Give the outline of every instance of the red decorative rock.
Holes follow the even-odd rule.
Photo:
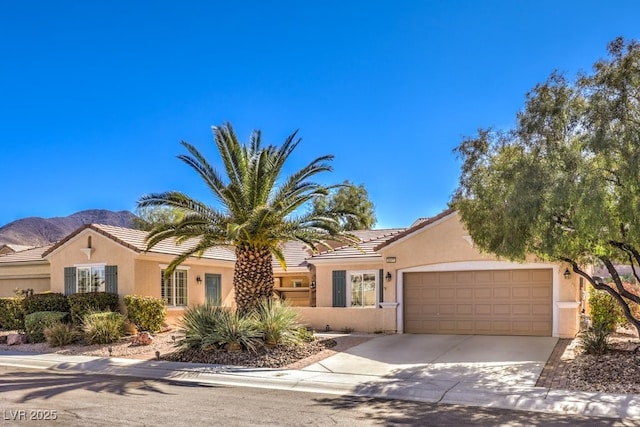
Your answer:
[[[153,340],[153,339],[152,335],[148,332],[141,332],[133,338],[131,345],[134,346],[144,346],[152,344]]]
[[[12,346],[10,345],[15,345],[26,344],[27,342],[27,336],[24,334],[9,334],[7,337],[7,345]]]

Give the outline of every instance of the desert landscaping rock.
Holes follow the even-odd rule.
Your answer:
[[[131,346],[147,346],[152,344],[154,339],[152,335],[148,332],[141,332],[133,337],[131,344]]]
[[[303,359],[310,357],[326,349],[336,345],[336,341],[332,339],[322,339],[300,345],[280,345],[272,347],[263,347],[258,349],[255,353],[250,351],[234,352],[228,352],[224,350],[215,350],[207,351],[191,349],[183,350],[161,356],[161,359],[172,361],[206,363],[221,365],[256,367],[269,368],[281,368]]]
[[[6,339],[6,345],[8,346],[12,346],[26,344],[27,342],[27,336],[23,334],[13,333],[15,334],[9,334]]]

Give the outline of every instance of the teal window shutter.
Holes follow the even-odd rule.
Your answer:
[[[76,293],[76,267],[64,267],[64,295],[70,295]]]
[[[117,279],[117,266],[105,266],[105,291],[109,293],[118,294]]]
[[[379,290],[379,303],[385,302],[384,301],[384,270],[380,268],[379,273],[379,278],[378,282]]]
[[[333,307],[346,307],[346,271],[342,270],[332,271],[333,298]]]

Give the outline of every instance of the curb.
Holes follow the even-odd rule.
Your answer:
[[[0,365],[13,367],[68,372],[74,372],[133,377],[214,385],[248,387],[388,399],[484,407],[609,418],[640,419],[640,395],[631,395],[579,392],[551,389],[544,387],[511,387],[501,390],[482,389],[471,383],[457,383],[448,387],[427,382],[401,388],[396,384],[380,376],[341,374],[315,371],[236,367],[232,366],[131,359],[60,355],[54,353],[40,354],[28,354],[17,352],[0,352]]]

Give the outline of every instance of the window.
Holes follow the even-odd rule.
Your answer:
[[[118,269],[116,265],[93,264],[83,264],[64,268],[64,295],[71,295],[76,293],[97,292],[104,292],[118,294]]]
[[[165,279],[165,271],[164,268],[161,272],[161,297],[168,306],[187,306],[187,270],[175,270],[171,276]]]
[[[347,306],[356,307],[376,307],[376,278],[377,276],[375,271],[369,271],[365,272],[349,272],[349,281],[350,289],[347,294],[351,300],[347,302]]]
[[[80,266],[76,267],[76,293],[99,292],[105,292],[105,265],[100,265],[98,266]]]

